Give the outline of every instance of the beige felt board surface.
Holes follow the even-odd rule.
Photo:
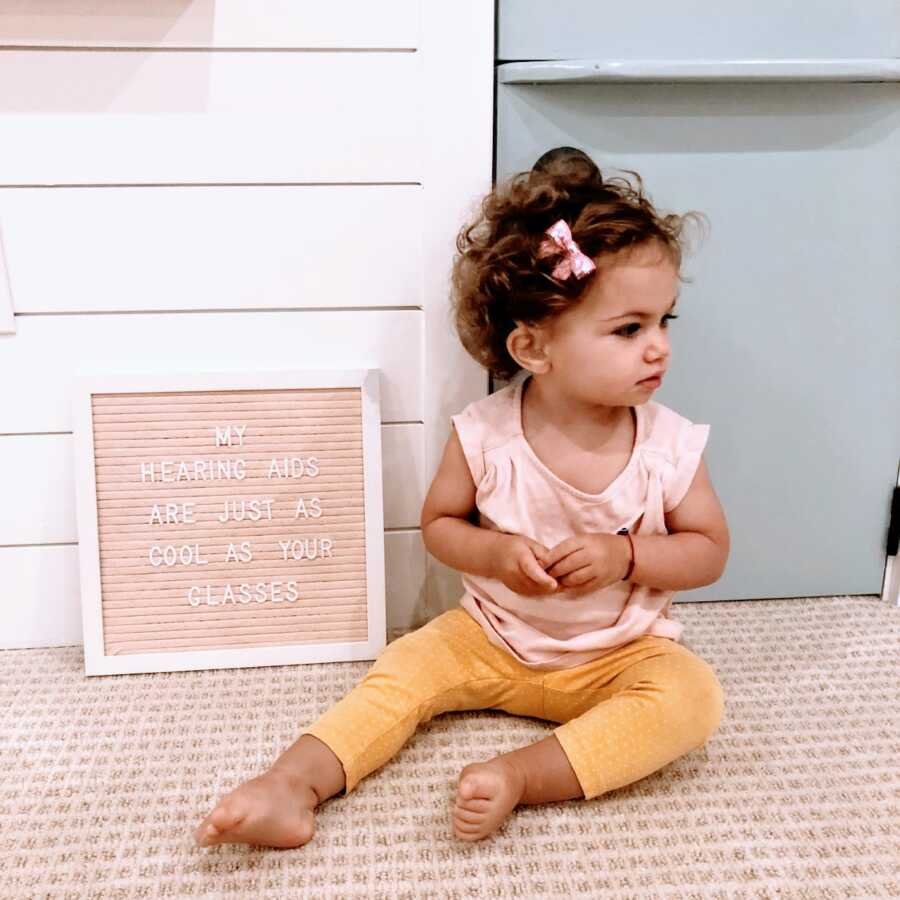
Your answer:
[[[332,389],[191,391],[91,395],[102,613],[103,650],[106,655],[254,647],[366,640],[368,634],[363,446],[360,387]]]

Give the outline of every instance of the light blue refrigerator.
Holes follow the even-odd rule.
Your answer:
[[[638,5],[564,0],[550,4],[521,0],[501,0],[498,12],[496,178],[527,169],[552,146],[575,146],[589,153],[603,170],[633,169],[641,174],[653,203],[667,211],[703,211],[712,228],[685,264],[678,322],[672,324],[673,360],[665,385],[652,398],[712,429],[705,457],[731,526],[732,552],[726,572],[716,585],[679,594],[679,600],[720,600],[881,593],[892,492],[897,483],[900,449],[900,3],[890,2],[810,4],[804,9],[770,0],[722,5],[653,1]]]

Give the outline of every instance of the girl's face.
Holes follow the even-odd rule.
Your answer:
[[[666,250],[649,243],[598,265],[598,277],[576,305],[553,319],[544,327],[546,356],[550,366],[545,375],[563,395],[589,405],[630,406],[645,403],[658,387],[658,383],[640,383],[646,378],[663,374],[668,367],[671,353],[668,325],[678,292],[678,273]]]

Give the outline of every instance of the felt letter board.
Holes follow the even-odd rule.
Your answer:
[[[123,373],[79,375],[74,394],[77,501],[86,674],[94,675],[374,659],[385,645],[383,518],[378,370],[362,369],[179,374]]]

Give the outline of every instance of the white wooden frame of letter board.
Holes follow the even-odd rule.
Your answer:
[[[386,645],[386,622],[384,572],[384,539],[380,420],[379,369],[341,370],[286,370],[255,372],[158,373],[143,371],[139,373],[117,372],[88,372],[83,369],[74,378],[73,406],[75,429],[75,465],[83,628],[86,675],[122,674],[144,672],[160,672],[359,660],[374,660]],[[213,432],[212,443],[206,444],[205,431],[213,421],[224,429],[237,424],[235,412],[248,418],[252,413],[249,407],[239,412],[236,406],[229,412],[227,403],[260,402],[259,394],[268,391],[280,391],[280,398],[269,398],[276,402],[290,402],[283,392],[296,392],[301,395],[307,392],[359,388],[363,473],[363,536],[365,558],[364,573],[356,572],[356,583],[320,595],[318,607],[311,609],[309,615],[329,616],[320,606],[323,601],[341,600],[340,591],[359,594],[363,590],[363,597],[356,596],[356,610],[351,603],[334,630],[359,631],[361,622],[365,635],[363,640],[338,639],[333,636],[327,641],[304,640],[296,635],[289,644],[235,647],[215,646],[208,649],[189,648],[185,649],[171,648],[146,652],[121,650],[107,654],[103,623],[110,617],[104,615],[103,577],[109,575],[110,568],[101,557],[103,546],[108,540],[108,531],[104,530],[102,539],[100,527],[110,515],[109,498],[104,499],[103,523],[99,512],[97,490],[96,444],[106,433],[115,434],[116,419],[119,420],[119,453],[123,437],[139,451],[134,458],[147,464],[156,463],[156,472],[163,478],[162,460],[172,458],[181,461],[194,461],[200,457],[216,461],[216,472],[225,447],[216,446],[216,440],[224,440],[224,432]],[[124,525],[145,523],[156,527],[155,536],[147,530],[147,538],[141,537],[136,552],[148,554],[137,568],[142,569],[126,580],[129,592],[139,593],[144,579],[158,590],[166,577],[161,571],[167,569],[173,573],[197,568],[196,585],[203,585],[206,580],[202,565],[182,565],[180,560],[170,567],[160,562],[162,550],[151,557],[158,562],[158,568],[150,572],[151,545],[197,545],[197,540],[180,540],[177,532],[198,528],[202,534],[201,510],[192,508],[189,514],[183,511],[193,492],[197,508],[202,505],[199,498],[213,494],[221,516],[228,516],[228,501],[275,495],[273,486],[266,492],[266,476],[250,478],[251,460],[246,459],[245,480],[214,480],[212,491],[200,485],[200,481],[171,481],[158,494],[152,489],[138,500],[133,499],[136,491],[119,503],[134,503],[138,515]],[[265,594],[265,600],[247,599],[210,606],[198,601],[199,605],[193,605],[184,597],[185,616],[181,616],[180,605],[167,598],[174,612],[162,612],[172,619],[173,633],[180,636],[165,641],[188,643],[193,639],[183,636],[203,629],[192,629],[188,614],[203,610],[204,622],[211,623],[210,632],[229,624],[227,614],[237,614],[253,628],[257,623],[263,630],[278,625],[276,631],[297,626],[297,609],[302,607],[301,587],[295,587],[293,601],[288,601],[287,581],[282,578],[279,593],[281,599],[276,609],[274,579],[285,566],[320,563],[320,567],[310,569],[317,574],[327,571],[324,566],[331,563],[324,551],[317,560],[303,555],[300,563],[295,561],[296,545],[290,556],[277,539],[290,539],[294,520],[289,518],[284,527],[265,541],[267,553],[271,551],[270,542],[283,558],[273,557],[273,572],[258,571],[249,577],[248,570],[241,575],[241,563],[252,564],[252,560],[232,558],[229,563],[232,567],[225,578],[235,582],[234,591],[242,581],[255,585],[261,581],[267,585],[266,590],[250,594],[255,598]],[[179,449],[171,443],[165,448],[148,433],[146,451],[141,444],[142,433],[167,427],[158,421],[160,414],[165,416],[165,404],[175,404],[193,401],[194,407],[180,413],[189,419],[194,443],[186,435]],[[255,461],[272,472],[270,457],[274,459],[314,457],[297,444],[309,438],[273,434],[258,454],[266,459]],[[251,524],[249,515],[239,523],[229,519],[235,531],[223,534],[225,544],[233,543],[235,550],[242,549],[241,542],[253,537],[250,553],[255,555],[263,542],[251,528],[265,521],[262,517]],[[283,501],[289,506],[288,517],[298,514],[297,498],[315,490],[316,478],[301,475],[295,486],[281,495],[291,499]],[[247,423],[238,448],[227,446],[228,458],[233,460],[252,454],[253,427]],[[151,517],[153,503],[176,502],[175,508],[168,511],[171,542],[166,538],[166,529]],[[119,402],[129,413],[113,413],[109,420],[95,421],[94,408],[99,409],[99,405]],[[205,397],[196,397],[197,392],[211,394],[222,408],[221,416],[217,408],[201,410]],[[320,501],[319,533],[327,531],[327,498],[323,497]],[[143,428],[138,430],[134,427],[140,419],[140,409],[163,399],[163,410],[143,412]],[[138,462],[138,474],[133,483],[137,489],[142,478],[156,477],[153,469],[141,468]],[[353,475],[342,474],[338,477],[339,491],[352,487]],[[305,474],[312,477],[315,464],[324,476],[328,465],[321,462],[307,464]],[[256,409],[255,419],[278,418],[278,410],[268,411]],[[334,546],[332,557],[340,564],[340,535],[332,542]],[[217,396],[223,392],[250,392],[253,397]],[[181,424],[163,438],[170,440],[186,428]],[[226,567],[218,551],[215,569],[223,572]],[[272,511],[274,503],[266,507],[261,500],[255,512]],[[247,489],[229,494],[228,489],[245,483]],[[324,449],[340,443],[329,435]],[[223,528],[223,522],[212,517],[211,527]],[[194,594],[189,589],[184,592],[196,601],[202,594]],[[227,432],[233,440],[238,437],[237,428]],[[179,469],[177,462],[167,472],[170,476]],[[205,476],[207,470],[194,466],[194,471]],[[129,423],[122,415],[139,415]],[[321,457],[321,436],[315,449]],[[139,618],[143,617],[125,604],[125,608]],[[292,466],[303,473],[304,463]],[[195,559],[199,562],[204,556],[202,549]],[[122,434],[121,427],[130,425],[130,430]],[[102,482],[114,476],[104,473]],[[357,450],[360,429],[356,426]],[[263,440],[256,425],[257,439]],[[341,504],[340,496],[331,503]],[[281,481],[289,482],[294,479],[284,477]],[[323,483],[322,494],[329,488]],[[332,527],[339,529],[342,525],[335,523]],[[178,618],[187,618],[187,622],[179,622]],[[148,420],[155,420],[147,429]],[[172,416],[178,414],[174,405]],[[149,613],[151,619],[159,613]],[[307,627],[315,629],[312,621]],[[157,623],[150,621],[150,629]]]

